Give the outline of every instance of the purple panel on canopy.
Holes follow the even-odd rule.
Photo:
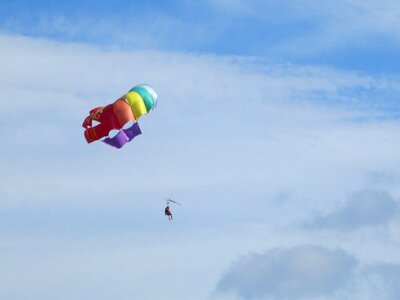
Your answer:
[[[121,130],[117,135],[112,138],[106,138],[103,142],[111,146],[118,148],[120,148],[125,144],[133,139],[133,138],[142,133],[138,124],[139,123],[134,123],[132,126],[127,129]]]
[[[127,129],[123,130],[123,131],[126,135],[129,140],[129,141],[133,139],[136,136],[141,134],[142,133],[140,128],[138,124],[139,123],[134,123],[132,126]]]

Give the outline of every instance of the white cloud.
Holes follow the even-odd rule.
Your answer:
[[[232,265],[230,269],[223,277],[218,285],[217,290],[221,292],[233,292],[238,294],[244,299],[267,299],[271,297],[275,299],[299,299],[299,298],[333,294],[334,292],[348,284],[351,278],[354,269],[357,263],[354,257],[340,249],[332,250],[320,247],[306,245],[297,247],[290,249],[277,249],[271,250],[263,254],[252,254],[241,258]]]
[[[399,203],[393,199],[391,195],[384,191],[370,190],[366,190],[354,194],[343,207],[324,216],[317,217],[310,225],[313,228],[326,228],[340,230],[351,230],[366,226],[386,225],[399,211]]]
[[[306,245],[290,248],[278,248],[270,250],[262,254],[248,254],[237,259],[222,277],[217,286],[216,290],[223,300],[226,294],[236,296],[240,299],[338,299],[376,299],[393,300],[398,299],[400,292],[399,288],[400,264],[362,264],[352,255],[341,249],[332,250],[328,248]]]

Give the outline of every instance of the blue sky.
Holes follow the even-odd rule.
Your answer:
[[[296,63],[318,65],[334,65],[341,68],[369,72],[398,74],[399,65],[397,54],[399,48],[398,33],[398,9],[395,1],[387,1],[380,3],[373,1],[353,1],[343,0],[332,3],[322,3],[318,1],[251,1],[235,0],[231,1],[219,0],[213,1],[203,0],[194,2],[190,1],[51,1],[3,1],[0,5],[1,23],[3,30],[35,36],[42,36],[65,41],[80,41],[123,48],[137,48],[200,53],[215,53],[225,55],[247,55],[261,57],[269,61],[284,63]],[[88,25],[91,30],[82,30]]]
[[[400,282],[399,136],[400,96],[398,47],[400,5],[395,2],[342,0],[332,3],[317,1],[279,1],[205,0],[201,1],[126,2],[120,1],[0,1],[0,133],[3,139],[0,149],[0,298],[9,299],[227,299],[398,299]],[[113,102],[133,86],[143,82],[151,84],[160,95],[157,110],[139,120],[143,134],[119,151],[100,143],[86,145],[81,124],[90,109]],[[184,205],[172,208],[176,220],[169,222],[163,215],[164,197],[172,197]]]

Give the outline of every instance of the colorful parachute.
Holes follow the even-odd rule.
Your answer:
[[[124,95],[113,103],[106,106],[98,107],[91,110],[89,116],[87,116],[82,125],[85,129],[84,135],[88,143],[96,141],[105,137],[102,141],[109,145],[117,148],[121,148],[125,144],[130,141],[136,136],[141,134],[141,131],[137,121],[143,114],[147,114],[156,107],[158,95],[150,85],[142,84],[133,87],[128,93]],[[111,130],[119,130],[118,134],[113,137],[108,137]],[[135,122],[129,128],[124,128],[132,122]],[[93,121],[96,121],[100,124],[93,126]]]

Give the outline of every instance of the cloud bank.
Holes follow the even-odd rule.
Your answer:
[[[131,51],[17,36],[0,35],[1,135],[7,146],[0,149],[2,183],[0,187],[2,259],[8,262],[3,281],[3,298],[18,299],[35,290],[50,278],[53,285],[68,291],[71,278],[80,283],[87,281],[84,275],[86,269],[93,283],[85,292],[100,291],[104,299],[118,289],[122,299],[133,294],[153,299],[161,297],[156,287],[169,285],[165,281],[173,267],[176,280],[171,297],[189,299],[194,289],[201,289],[197,299],[205,299],[227,261],[243,252],[280,246],[307,239],[307,231],[291,233],[274,229],[276,223],[297,220],[309,212],[337,206],[337,200],[347,192],[363,188],[370,174],[398,174],[399,163],[398,108],[399,83],[393,78],[371,76],[328,67],[313,67],[285,64],[272,64],[256,58],[155,51]],[[333,247],[300,246],[295,248],[278,248],[269,255],[250,256],[240,265],[250,279],[237,290],[232,283],[242,284],[233,271],[221,285],[221,289],[250,297],[291,297],[296,294],[306,297],[325,297],[326,290],[337,294],[352,281],[352,274],[360,265],[351,254]],[[144,81],[152,84],[160,94],[158,109],[141,123],[144,134],[133,144],[116,152],[102,144],[87,145],[83,138],[81,124],[89,109],[113,101],[133,85]],[[161,208],[165,194],[178,196],[186,202],[177,215],[176,222],[166,230]],[[283,272],[281,281],[293,288],[292,292],[284,289],[269,270],[278,270],[280,264],[297,273]],[[37,270],[35,278],[27,278],[24,290],[18,289],[18,277],[24,277],[27,270]],[[99,243],[106,254],[104,260],[85,265],[86,258],[100,252]],[[108,270],[120,265],[129,266],[118,281]],[[264,281],[252,278],[252,268],[272,282],[267,292],[263,287]],[[57,298],[59,288],[37,292],[43,298]],[[154,256],[162,264],[165,252],[170,260],[164,268],[154,270]],[[288,193],[285,206],[271,196],[283,191]],[[53,260],[59,265],[60,277],[53,277]],[[61,267],[70,260],[79,272]],[[388,253],[394,253],[394,242],[382,247]],[[394,196],[398,187],[396,179],[389,184]],[[168,238],[174,230],[180,231],[180,236],[174,235],[173,246]],[[83,243],[89,237],[99,239],[98,243]],[[124,247],[115,257],[113,245]],[[40,248],[36,253],[26,251],[36,245]],[[76,296],[80,290],[76,288],[66,298]],[[76,248],[76,252],[67,247],[71,241]],[[259,225],[262,230],[254,232],[253,225]],[[320,271],[319,264],[325,266],[326,273]],[[337,283],[328,280],[338,275]],[[120,289],[121,279],[128,283]],[[188,279],[187,268],[193,277]],[[122,262],[128,256],[130,263]],[[56,258],[49,261],[48,254]],[[186,290],[178,285],[185,283]],[[209,251],[212,243],[215,251]]]

